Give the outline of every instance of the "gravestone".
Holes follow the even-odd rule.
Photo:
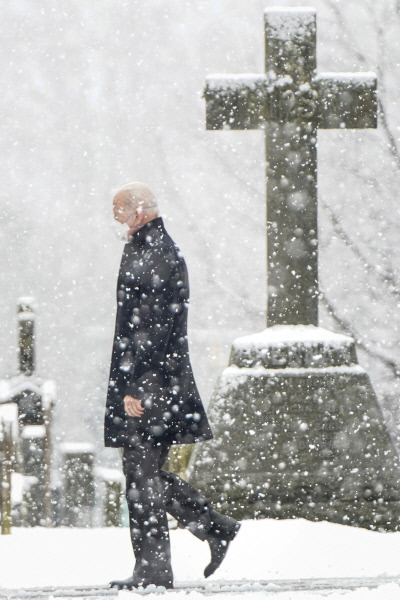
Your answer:
[[[124,476],[120,469],[110,468],[100,466],[95,468],[96,496],[100,499],[101,509],[100,521],[102,526],[108,527],[112,526],[117,527],[121,526],[122,504],[125,492],[124,483]]]
[[[265,74],[208,77],[205,93],[207,108],[207,129],[265,129],[267,180],[267,329],[257,334],[234,339],[228,366],[219,377],[209,407],[209,415],[215,438],[207,443],[195,445],[187,472],[188,479],[202,490],[219,509],[238,518],[256,517],[324,519],[340,523],[384,530],[398,530],[400,521],[400,469],[398,457],[368,375],[358,363],[354,339],[318,327],[317,132],[319,128],[364,128],[377,126],[376,77],[371,73],[316,74],[316,14],[314,9],[270,9],[265,12]]]
[[[62,525],[72,527],[91,527],[93,520],[93,510],[95,503],[94,458],[95,453],[93,444],[86,442],[63,442],[60,446],[61,455],[62,487],[63,500],[62,513]]]
[[[15,420],[16,415],[12,413],[13,406],[9,405],[7,406],[3,405],[0,409],[0,503],[1,525],[1,535],[7,535],[11,533],[12,519],[12,479],[13,463],[15,459]]]
[[[27,425],[22,428],[20,439],[20,447],[24,458],[23,467],[25,476],[35,478],[37,482],[29,488],[29,493],[26,497],[29,503],[29,507],[27,511],[27,525],[32,526],[44,525],[44,503],[46,491],[45,484],[45,468],[44,455],[46,443],[46,430],[44,425]]]

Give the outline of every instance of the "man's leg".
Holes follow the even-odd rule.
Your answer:
[[[144,585],[155,583],[172,582],[173,578],[171,564],[171,557],[169,533],[164,496],[164,490],[159,470],[161,447],[148,442],[144,442],[131,448],[124,448],[123,457],[123,469],[126,480],[126,496],[129,510],[130,530],[132,545],[136,560],[134,575],[143,580]]]
[[[230,541],[234,538],[240,526],[236,520],[228,516],[220,514],[211,507],[206,497],[187,482],[174,473],[162,470],[161,468],[167,457],[171,445],[161,444],[161,451],[159,457],[159,465],[161,478],[164,485],[165,505],[167,512],[192,533],[201,540],[208,540],[211,536]]]

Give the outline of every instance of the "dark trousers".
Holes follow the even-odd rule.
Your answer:
[[[126,480],[126,496],[129,512],[131,541],[136,561],[135,573],[145,578],[154,579],[172,579],[171,556],[167,512],[199,539],[206,540],[210,534],[230,540],[234,535],[237,523],[234,519],[218,513],[210,507],[207,498],[188,483],[175,474],[161,469],[168,455],[170,445],[158,442],[147,441],[136,444],[132,447],[125,447],[122,454],[123,470]]]

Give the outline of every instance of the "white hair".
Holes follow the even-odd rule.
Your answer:
[[[115,192],[114,197],[121,195],[123,195],[124,200],[129,207],[133,210],[137,208],[142,209],[152,208],[154,213],[158,213],[158,206],[154,195],[149,188],[144,183],[138,182],[132,182],[121,187]]]

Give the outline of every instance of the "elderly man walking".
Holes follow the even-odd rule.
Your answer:
[[[226,554],[230,542],[238,532],[241,523],[215,511],[204,496],[176,474],[161,470],[171,445],[193,443],[210,439],[213,435],[194,378],[189,356],[187,329],[189,290],[188,272],[183,255],[166,230],[154,196],[146,184],[135,182],[120,189],[113,198],[114,218],[128,229],[117,282],[117,312],[108,388],[105,418],[105,446],[120,448],[123,470],[126,480],[126,496],[129,512],[131,541],[135,558],[133,575],[126,580],[110,582],[110,587],[132,589],[152,584],[173,588],[173,580],[167,512],[198,538],[209,543],[211,560],[204,573],[207,578],[218,568]]]

